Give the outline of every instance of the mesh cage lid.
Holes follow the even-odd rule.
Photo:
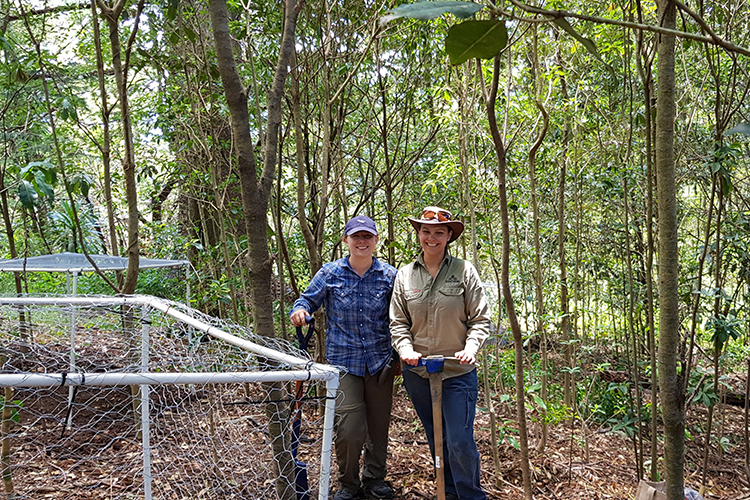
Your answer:
[[[17,259],[0,260],[0,272],[13,272],[17,271],[38,272],[91,272],[95,270],[91,263],[84,254],[65,252],[57,254],[53,254]],[[96,254],[89,254],[100,270],[112,271],[127,270],[128,264],[128,258]],[[188,266],[188,260],[153,259],[147,258],[140,258],[140,268],[166,268]]]

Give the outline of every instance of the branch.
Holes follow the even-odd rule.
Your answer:
[[[571,18],[603,24],[620,26],[638,30],[673,36],[721,46],[728,51],[750,56],[750,49],[736,45],[719,37],[708,27],[704,21],[677,0],[674,0],[675,4],[686,12],[698,22],[712,36],[707,36],[645,24],[609,19],[559,10],[552,10],[544,9],[525,4],[517,0],[510,0],[512,4],[528,13],[546,16],[552,19]],[[523,22],[538,22],[538,20],[533,20],[516,16],[500,8],[496,7],[503,16]]]
[[[720,38],[712,29],[700,15],[694,12],[687,6],[678,0],[673,0],[676,6],[694,19],[709,36],[715,44],[724,48],[731,52],[738,52],[735,45],[727,41]],[[749,54],[746,52],[740,52],[746,55]],[[738,48],[748,50],[741,47]]]
[[[3,18],[5,23],[16,21],[28,16],[45,15],[45,14],[71,11],[81,9],[87,9],[91,6],[88,2],[82,3],[52,7],[27,11],[19,15],[7,15]]]
[[[346,78],[334,95],[328,102],[332,104],[338,98],[354,75],[357,73],[360,66],[367,55],[370,48],[378,33],[379,29],[379,24],[376,22],[373,27],[371,35],[367,45],[362,52],[362,56],[356,64],[353,70],[348,74]]]
[[[140,18],[145,5],[145,0],[139,0],[137,7],[137,12],[134,19],[134,24],[126,44],[125,55],[125,61],[123,71],[124,79],[127,80],[127,76],[130,66],[130,59],[133,45],[136,39]]]

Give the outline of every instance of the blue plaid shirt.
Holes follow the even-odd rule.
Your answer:
[[[364,376],[366,369],[371,375],[379,372],[391,358],[392,351],[389,327],[389,305],[397,269],[374,258],[371,268],[361,277],[350,267],[348,256],[325,265],[317,272],[306,290],[294,303],[292,311],[302,308],[312,315],[321,305],[325,306],[327,326],[326,355],[329,363],[344,367],[353,375]]]

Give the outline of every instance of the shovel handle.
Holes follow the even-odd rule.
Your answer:
[[[444,467],[443,444],[442,407],[442,378],[441,373],[437,372],[429,373],[433,420],[434,447],[435,455],[434,461],[436,480],[437,500],[445,500],[445,484]]]

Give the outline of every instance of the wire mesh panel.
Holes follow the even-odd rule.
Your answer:
[[[19,498],[121,499],[130,498],[199,499],[275,498],[286,488],[299,491],[292,496],[327,498],[333,418],[333,395],[337,382],[337,369],[313,363],[288,342],[254,336],[249,330],[149,296],[125,298],[31,298],[25,299],[0,297],[0,387],[5,392],[1,428],[4,489]],[[315,380],[328,381],[328,398],[315,398]],[[289,481],[277,480],[281,473]]]

